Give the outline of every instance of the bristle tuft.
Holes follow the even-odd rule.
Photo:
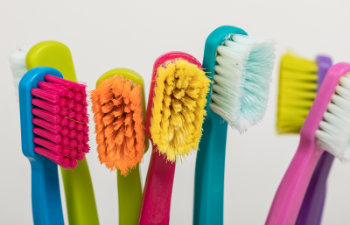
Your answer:
[[[32,103],[33,107],[32,112],[34,116],[32,121],[34,125],[33,133],[36,135],[33,141],[36,145],[34,151],[50,159],[57,164],[67,169],[76,167],[77,161],[83,159],[88,147],[88,125],[87,104],[86,99],[82,96],[86,96],[85,85],[80,84],[49,75],[45,75],[45,81],[39,82],[38,87],[31,90],[33,96]],[[76,105],[81,105],[78,112]],[[78,101],[76,96],[79,96]]]
[[[299,133],[309,111],[316,96],[317,88],[317,65],[315,61],[305,59],[288,53],[282,56],[280,64],[279,90],[277,112],[277,133]]]
[[[244,35],[236,35],[228,38],[223,44],[217,48],[217,53],[213,87],[213,92],[211,98],[210,108],[228,122],[231,126],[235,127],[241,132],[245,131],[250,125],[253,125],[261,119],[266,109],[268,94],[270,79],[273,67],[274,57],[274,50],[273,43],[269,41],[256,40]]]
[[[343,161],[347,161],[350,160],[350,120],[349,116],[350,104],[350,72],[340,78],[339,82],[329,104],[328,103],[327,110],[323,116],[323,120],[320,122],[318,130],[316,131],[317,143],[321,148],[329,152]]]
[[[137,164],[141,162],[145,149],[145,134],[143,122],[142,93],[141,86],[119,76],[116,76],[112,78],[104,81],[92,92],[91,96],[92,104],[92,109],[94,116],[97,147],[100,162],[103,163],[112,170],[116,168],[120,171],[122,175],[127,175],[131,169],[135,168]]]
[[[150,125],[150,131],[153,142],[157,147],[160,153],[166,154],[168,160],[175,161],[178,156],[183,156],[189,153],[193,150],[197,150],[199,141],[202,133],[202,125],[205,114],[206,95],[209,87],[209,80],[201,68],[185,60],[179,59],[169,63],[164,67],[162,66],[158,67],[155,84],[153,101],[152,114]]]

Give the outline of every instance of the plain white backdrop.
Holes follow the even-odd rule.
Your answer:
[[[1,141],[0,170],[0,224],[8,225],[15,224],[27,225],[32,224],[30,190],[30,166],[28,160],[21,154],[18,105],[9,66],[8,57],[15,49],[24,45],[31,45],[44,40],[55,40],[63,42],[71,48],[78,79],[87,83],[89,90],[93,89],[97,78],[108,70],[117,67],[129,67],[143,75],[147,94],[154,60],[163,53],[175,50],[185,51],[202,60],[205,40],[208,34],[218,26],[227,24],[243,28],[251,35],[275,40],[277,49],[276,65],[274,70],[267,112],[263,120],[256,126],[249,129],[245,134],[241,135],[235,130],[229,129],[227,143],[224,218],[225,224],[238,224],[259,225],[264,223],[275,191],[296,149],[299,139],[298,135],[277,136],[275,132],[275,124],[278,62],[281,54],[289,47],[301,55],[313,59],[317,53],[326,53],[333,57],[334,62],[350,61],[350,1],[297,0],[291,1],[272,0],[258,1],[249,0],[233,1],[216,0],[212,1],[191,1],[187,0],[165,1],[115,1],[62,0],[58,1],[32,0],[0,0],[0,95],[1,99],[0,134]],[[91,133],[91,152],[87,157],[93,182],[101,225],[117,224],[118,220],[116,174],[99,164],[95,147],[94,134]],[[350,224],[350,165],[336,161],[330,175],[323,224],[333,225]],[[177,164],[173,193],[170,224],[175,225],[188,225],[192,223],[193,188],[195,159],[195,153]],[[144,181],[150,156],[150,150],[145,156],[141,168]]]

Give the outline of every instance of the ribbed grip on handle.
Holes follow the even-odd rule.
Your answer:
[[[172,190],[175,170],[175,162],[167,161],[166,156],[159,153],[157,149],[153,146],[152,158],[149,167],[145,186],[143,199],[140,217],[139,225],[169,225],[170,210]]]

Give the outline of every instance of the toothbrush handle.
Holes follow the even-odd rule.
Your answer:
[[[328,153],[329,152],[324,152],[322,155],[320,160],[314,172],[306,193],[304,199],[298,218],[296,225],[319,225],[321,222],[326,192],[327,178],[334,160],[334,156]]]
[[[323,151],[315,145],[307,146],[301,143],[293,159],[282,180],[276,193],[272,204],[265,225],[295,225],[299,211],[312,175],[314,170]]]
[[[61,203],[58,176],[57,165],[47,159],[42,159],[41,162],[31,162],[32,180],[32,205],[33,217],[34,225],[63,225],[64,223]]]
[[[86,158],[82,159],[74,170],[66,170],[61,168],[62,177],[65,191],[66,201],[69,223],[71,225],[98,225],[99,223],[96,205],[94,195],[93,188],[87,163]]]
[[[167,161],[166,156],[159,153],[155,146],[153,146],[151,161],[149,167],[145,186],[143,199],[141,211],[140,216],[139,225],[169,225],[170,210],[172,190],[176,162]]]
[[[140,211],[142,198],[142,190],[140,177],[139,166],[135,167],[127,176],[121,175],[119,169],[117,174],[118,194],[119,205],[118,210],[119,208],[119,225],[137,225],[139,220]]]
[[[223,225],[224,188],[225,160],[225,154],[227,130],[227,123],[225,122],[216,115],[209,111],[208,116],[205,120],[203,126],[203,133],[197,154],[195,173],[194,213],[193,224],[196,225]]]

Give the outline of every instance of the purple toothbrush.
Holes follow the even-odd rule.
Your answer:
[[[323,210],[325,201],[327,180],[334,158],[334,156],[325,151],[321,157],[314,172],[309,185],[306,193],[301,207],[299,213],[296,225],[320,225],[321,223]],[[318,66],[318,87],[320,87],[325,76],[326,76],[328,70],[332,65],[332,61],[330,57],[324,56],[318,56],[316,61]]]

